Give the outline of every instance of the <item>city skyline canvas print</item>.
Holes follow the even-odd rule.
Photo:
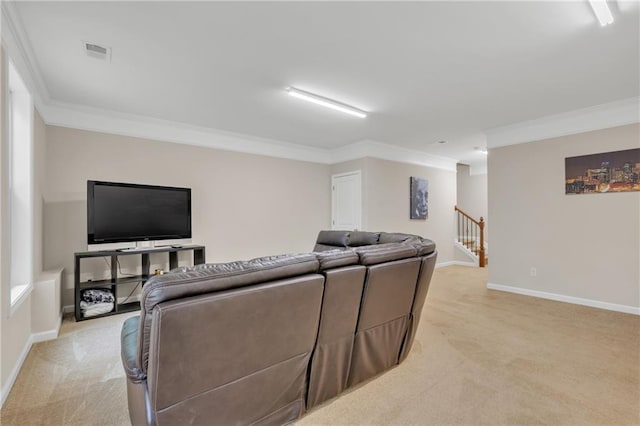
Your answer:
[[[623,192],[640,191],[640,148],[565,158],[565,184],[566,194],[606,193],[611,192]]]

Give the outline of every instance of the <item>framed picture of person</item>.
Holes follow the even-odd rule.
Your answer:
[[[426,220],[428,216],[428,182],[426,179],[415,177],[410,177],[410,219]]]

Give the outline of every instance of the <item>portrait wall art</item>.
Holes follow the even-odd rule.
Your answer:
[[[640,191],[640,148],[565,158],[565,188],[566,194],[580,194]]]
[[[415,219],[426,220],[428,216],[428,183],[426,179],[415,177],[410,177],[410,219]]]

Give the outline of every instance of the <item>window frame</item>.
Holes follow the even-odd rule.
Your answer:
[[[6,98],[7,140],[5,169],[4,176],[7,180],[7,192],[4,200],[6,204],[3,208],[4,212],[7,216],[7,226],[5,234],[8,247],[6,264],[9,270],[8,279],[9,292],[8,303],[8,317],[11,317],[28,298],[33,289],[34,283],[33,265],[34,257],[33,231],[34,227],[33,216],[34,172],[33,168],[34,144],[34,110],[33,97],[13,62],[8,57],[7,66],[7,85]],[[16,137],[16,108],[20,108],[25,119],[20,130],[22,134]],[[15,238],[21,238],[24,242],[20,250],[22,258],[17,260],[14,255],[14,251],[16,242]],[[16,203],[21,207],[19,212],[14,211],[17,198],[16,191],[22,191],[27,192],[23,203]],[[21,139],[19,143],[27,142],[18,160],[15,146],[17,137]],[[21,170],[22,188],[16,189],[14,170]],[[21,278],[17,281],[13,274],[19,268]],[[16,220],[18,216],[22,217],[20,223]]]

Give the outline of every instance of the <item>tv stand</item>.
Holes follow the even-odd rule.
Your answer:
[[[98,318],[115,314],[135,311],[140,309],[139,301],[124,303],[118,303],[118,285],[123,284],[129,284],[139,282],[143,285],[154,274],[150,274],[150,253],[168,252],[169,270],[178,267],[178,253],[182,251],[193,251],[193,265],[205,263],[205,247],[200,245],[182,245],[180,246],[146,247],[139,247],[128,249],[82,252],[75,253],[74,285],[75,297],[75,315],[76,321]],[[80,307],[81,290],[87,288],[102,288],[109,289],[113,294],[115,299],[114,308],[111,312],[84,318]],[[111,279],[80,281],[81,273],[81,259],[98,257],[110,257]],[[118,277],[118,257],[136,255],[141,256],[141,275]]]

